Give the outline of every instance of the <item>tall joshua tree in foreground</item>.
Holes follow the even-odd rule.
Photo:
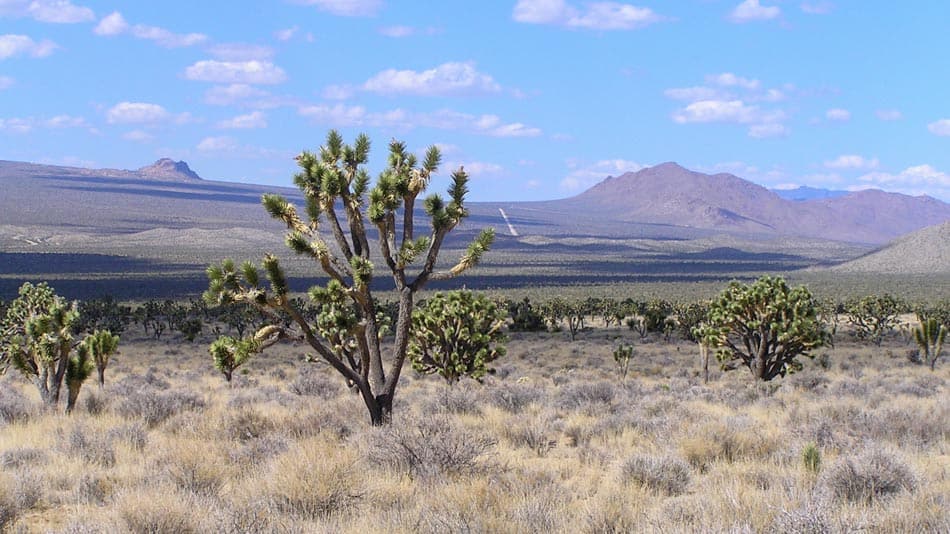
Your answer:
[[[204,298],[214,303],[246,302],[254,305],[274,321],[245,340],[220,338],[216,350],[220,353],[226,349],[220,344],[235,343],[234,352],[259,352],[279,339],[294,338],[304,341],[360,392],[374,426],[390,421],[395,392],[407,354],[415,296],[429,281],[453,278],[476,264],[493,241],[494,230],[484,229],[453,267],[444,271],[436,269],[437,257],[447,235],[469,214],[464,206],[468,179],[462,168],[453,173],[448,202],[438,195],[426,196],[423,205],[431,223],[424,232],[418,232],[413,220],[416,201],[442,160],[438,148],[430,146],[421,165],[401,141],[391,141],[387,168],[380,174],[373,189],[369,189],[370,176],[364,168],[371,144],[367,136],[360,134],[352,145],[345,144],[337,131],[331,131],[318,153],[304,152],[296,158],[301,169],[293,181],[304,192],[306,221],[292,204],[279,195],[263,195],[262,202],[267,212],[287,225],[286,245],[297,254],[311,258],[329,278],[325,287],[312,287],[307,294],[320,311],[311,322],[290,295],[286,277],[275,255],[265,254],[261,265],[269,284],[265,288],[258,270],[248,261],[238,269],[230,259],[208,269],[210,284]],[[370,289],[375,267],[383,267],[393,277],[399,310],[392,343],[384,352],[383,335],[388,327]],[[378,256],[371,259],[370,224],[378,231]],[[290,329],[278,317],[283,314],[292,320]]]

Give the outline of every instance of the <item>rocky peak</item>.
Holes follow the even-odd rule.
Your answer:
[[[175,161],[169,158],[161,158],[151,165],[139,169],[137,172],[141,175],[152,178],[165,178],[194,179],[201,180],[200,176],[191,169],[185,161]]]

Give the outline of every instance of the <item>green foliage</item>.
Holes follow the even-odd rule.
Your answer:
[[[0,374],[12,366],[35,384],[46,406],[56,406],[62,385],[66,381],[69,395],[67,411],[72,411],[81,386],[95,367],[95,351],[103,347],[113,347],[111,333],[97,331],[83,339],[81,343],[75,343],[73,333],[80,316],[77,303],[71,303],[60,297],[45,283],[36,284],[26,283],[19,288],[19,296],[10,305],[0,323]]]
[[[106,297],[80,301],[78,307],[80,316],[75,325],[75,334],[90,332],[97,330],[107,330],[115,334],[121,334],[132,321],[132,306],[121,305],[111,297]]]
[[[899,299],[888,294],[878,296],[871,295],[858,299],[852,299],[846,303],[845,308],[848,315],[848,320],[855,328],[856,335],[861,339],[865,339],[879,346],[886,335],[891,332],[898,323],[898,317],[906,308],[906,304]]]
[[[374,425],[390,420],[394,394],[406,356],[413,321],[414,295],[430,281],[451,279],[477,264],[495,238],[492,229],[483,230],[467,248],[455,265],[446,270],[436,270],[438,256],[446,236],[469,215],[465,202],[469,178],[461,167],[453,173],[447,200],[438,195],[427,196],[422,204],[430,222],[428,230],[416,233],[416,202],[426,189],[442,158],[436,146],[428,149],[421,165],[404,143],[394,140],[389,145],[388,164],[371,188],[369,174],[363,167],[369,159],[370,140],[360,134],[352,145],[345,144],[338,133],[331,130],[319,152],[304,151],[295,159],[301,170],[293,177],[304,196],[305,210],[302,214],[281,195],[263,195],[263,209],[287,226],[285,243],[292,252],[312,261],[329,279],[327,285],[309,290],[310,305],[291,298],[288,279],[276,255],[265,254],[261,267],[270,286],[264,287],[257,268],[248,263],[238,269],[230,259],[208,268],[209,287],[204,296],[206,303],[216,305],[239,303],[254,306],[279,333],[276,338],[304,341],[360,393]],[[378,306],[370,289],[377,270],[386,269],[393,279],[398,300],[395,327],[391,325],[392,310]],[[239,354],[239,343],[233,340],[219,342],[214,350],[225,359],[230,353]],[[368,225],[373,225],[378,235],[378,255],[371,261]],[[383,354],[383,337],[392,327],[395,334],[386,358]],[[406,271],[414,263],[417,269],[413,274]]]
[[[706,324],[694,330],[694,335],[703,343],[714,348],[724,369],[730,369],[736,361],[749,368],[755,378],[766,381],[801,369],[801,363],[796,360],[799,355],[811,357],[810,351],[827,343],[828,335],[817,318],[816,303],[805,286],[790,288],[783,279],[765,276],[750,285],[734,281],[711,303]]]
[[[479,381],[492,370],[486,365],[505,354],[504,344],[506,337],[502,331],[507,315],[490,300],[482,295],[463,290],[436,294],[413,312],[413,328],[408,353],[415,371],[425,374],[437,374],[451,384],[466,376]]]
[[[548,307],[544,308],[545,317],[538,311],[527,296],[522,301],[508,304],[508,310],[511,321],[509,328],[512,331],[526,331],[530,332],[541,331],[545,329],[544,322],[548,315]]]
[[[79,347],[79,351],[85,351],[91,358],[98,373],[99,388],[104,387],[104,374],[109,362],[111,356],[117,352],[118,346],[120,340],[119,336],[113,334],[107,330],[97,330],[85,337]]]
[[[253,354],[261,353],[262,348],[262,342],[257,340],[257,336],[238,339],[228,336],[221,336],[210,345],[209,349],[214,365],[225,377],[227,382],[231,382],[233,372],[247,362]]]
[[[940,324],[936,318],[931,318],[919,317],[920,323],[913,331],[914,339],[919,348],[921,359],[930,366],[931,370],[935,370],[936,361],[940,356],[942,348],[947,336],[948,329],[944,325]]]
[[[803,450],[802,457],[804,466],[808,472],[816,475],[820,472],[822,460],[821,451],[815,443],[807,443]]]
[[[706,318],[709,308],[709,303],[705,301],[673,305],[673,316],[675,320],[676,329],[682,339],[693,342],[699,342],[694,334],[694,330],[701,325]]]
[[[626,344],[621,342],[618,347],[614,350],[613,355],[615,361],[618,366],[618,370],[621,376],[621,380],[625,380],[629,369],[629,365],[632,360],[634,353],[634,349],[632,345]]]

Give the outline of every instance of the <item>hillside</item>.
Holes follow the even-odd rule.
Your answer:
[[[607,179],[577,196],[556,203],[564,208],[583,213],[601,213],[618,220],[657,223],[734,232],[829,239],[840,241],[881,244],[908,232],[950,220],[950,205],[927,196],[916,197],[874,190],[859,191],[836,197],[799,201],[783,198],[775,192],[733,175],[724,173],[709,175],[688,170],[674,163],[665,163],[653,167]]]
[[[950,221],[923,229],[902,237],[876,250],[856,259],[831,268],[832,271],[855,273],[904,273],[927,274],[950,274]]]

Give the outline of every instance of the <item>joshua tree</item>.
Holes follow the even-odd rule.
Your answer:
[[[694,335],[704,344],[716,349],[724,369],[732,368],[731,364],[737,360],[748,368],[756,379],[766,381],[800,369],[802,364],[795,359],[800,355],[812,357],[808,352],[827,343],[828,335],[816,317],[817,305],[808,290],[803,286],[791,289],[783,279],[764,276],[750,286],[733,281],[710,305],[706,325],[694,330]]]
[[[857,336],[863,339],[868,339],[879,347],[885,335],[893,330],[898,321],[899,315],[906,305],[898,299],[888,294],[878,296],[873,295],[850,301],[846,306],[849,321],[856,329]]]
[[[939,357],[942,350],[943,344],[947,336],[947,328],[941,324],[934,318],[929,318],[920,317],[920,325],[913,332],[915,340],[919,347],[920,356],[923,362],[928,363],[932,371],[934,371],[936,362]]]
[[[79,316],[77,302],[70,303],[55,294],[54,290],[45,283],[34,285],[25,282],[19,291],[19,297],[12,302],[0,324],[0,373],[6,372],[10,364],[32,381],[37,388],[44,403],[50,407],[57,405],[64,378],[67,383],[69,397],[67,411],[71,411],[82,383],[91,373],[95,365],[95,351],[100,340],[111,335],[107,331],[88,336],[79,344],[75,343],[73,331]],[[78,353],[73,353],[78,344]]]
[[[507,314],[487,298],[469,291],[454,291],[447,293],[438,293],[413,311],[413,326],[409,348],[409,355],[415,370],[424,374],[438,374],[449,383],[454,383],[465,375],[479,381],[492,370],[486,365],[504,355],[506,337],[502,331]]]
[[[105,380],[105,371],[107,367],[111,356],[116,353],[120,339],[118,335],[113,335],[109,330],[96,330],[91,334],[84,338],[79,348],[84,351],[91,357],[97,371],[98,384],[100,389],[104,388]]]
[[[627,373],[628,375],[629,366],[634,354],[634,350],[633,345],[626,344],[621,342],[615,350],[614,349],[613,356],[615,361],[618,366],[618,370],[621,376],[621,381],[625,380]]]
[[[230,260],[208,268],[210,284],[204,298],[210,303],[247,302],[261,309],[278,328],[261,341],[265,342],[275,337],[293,337],[306,343],[360,392],[374,426],[390,421],[393,399],[408,350],[415,296],[429,281],[453,278],[476,264],[495,237],[491,229],[483,230],[468,247],[457,264],[447,270],[436,270],[439,252],[447,235],[466,218],[467,175],[461,167],[453,173],[448,202],[438,195],[427,196],[423,204],[431,225],[425,235],[418,235],[414,219],[416,201],[441,163],[439,149],[430,146],[421,165],[401,141],[391,141],[388,166],[379,176],[373,189],[369,188],[370,176],[363,166],[368,160],[370,141],[366,135],[359,135],[353,145],[345,145],[340,135],[332,130],[318,153],[304,152],[296,158],[301,170],[293,179],[304,195],[306,222],[291,203],[279,195],[265,194],[261,200],[268,214],[287,225],[286,245],[295,253],[312,259],[330,279],[325,287],[313,287],[308,294],[320,312],[316,320],[308,320],[291,297],[286,276],[275,255],[265,254],[262,265],[270,287],[262,285],[259,270],[248,262],[238,270]],[[375,268],[382,267],[392,276],[398,298],[398,316],[392,343],[385,358],[377,304],[370,288]],[[378,233],[377,266],[370,259],[370,224]],[[289,325],[278,320],[281,312],[290,319]],[[412,274],[409,269],[416,260],[422,263]]]

